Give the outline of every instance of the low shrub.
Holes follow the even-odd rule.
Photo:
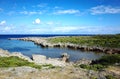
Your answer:
[[[41,69],[43,67],[50,68],[54,68],[56,67],[50,64],[42,65],[37,65],[31,62],[28,62],[28,61],[15,56],[10,56],[12,57],[0,57],[0,67],[16,67],[25,66],[29,66],[34,68]]]
[[[111,75],[106,75],[106,79],[117,79],[117,78]]]

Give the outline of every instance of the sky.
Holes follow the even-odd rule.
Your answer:
[[[116,34],[120,33],[120,0],[0,0],[0,34]]]

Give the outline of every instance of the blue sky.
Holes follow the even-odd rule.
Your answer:
[[[0,0],[0,34],[115,34],[120,33],[120,0]]]

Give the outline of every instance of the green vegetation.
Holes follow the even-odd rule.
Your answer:
[[[81,64],[80,67],[85,69],[92,70],[101,70],[109,66],[114,65],[117,63],[119,63],[120,65],[120,54],[115,54],[117,55],[109,55],[103,56],[98,60],[92,62],[91,65],[89,65]]]
[[[111,75],[106,75],[106,79],[117,79],[117,78]]]
[[[89,65],[81,64],[80,67],[86,69],[91,70],[95,70],[95,71],[104,69],[105,68],[107,67],[100,64]]]
[[[120,48],[120,34],[116,35],[103,35],[89,36],[74,36],[64,37],[52,38],[47,41],[49,41],[53,43],[60,43],[58,42],[63,43],[70,43],[82,45],[91,46],[107,47],[111,47],[114,48],[112,47],[116,48]]]
[[[98,61],[97,59],[94,63],[93,61],[93,64],[96,63],[94,64],[98,63],[96,64],[100,63],[99,64],[107,66],[117,64],[115,63],[120,63],[120,54],[114,54],[112,55],[108,55],[102,56]]]
[[[20,58],[18,57],[12,56],[10,57],[0,57],[0,67],[16,67],[25,66],[29,66],[34,68],[41,69],[42,67],[49,68],[56,68],[50,64],[42,65],[37,65],[33,63],[29,62],[26,60]]]

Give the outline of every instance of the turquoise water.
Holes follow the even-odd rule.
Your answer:
[[[33,55],[31,54],[39,54],[47,56],[47,57],[56,58],[60,57],[61,54],[65,52],[69,54],[70,56],[70,61],[76,61],[83,58],[91,59],[95,59],[99,58],[104,54],[92,52],[85,52],[78,50],[74,50],[66,48],[43,48],[40,46],[35,45],[33,42],[22,41],[18,40],[8,40],[8,38],[0,38],[0,48],[7,50],[11,52],[21,52],[21,53],[30,57]]]

